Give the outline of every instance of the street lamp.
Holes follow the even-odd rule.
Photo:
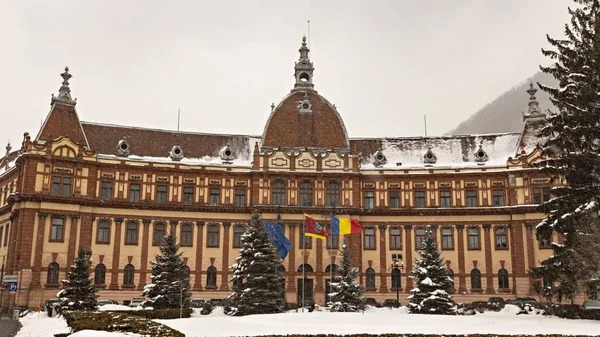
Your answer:
[[[403,270],[404,266],[402,260],[402,254],[392,254],[392,260],[391,264],[392,274],[392,286],[395,286],[396,290],[397,300],[398,306],[400,303],[399,299],[400,285],[400,281],[401,273]],[[394,280],[396,281],[394,285]]]

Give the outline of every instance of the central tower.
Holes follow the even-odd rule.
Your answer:
[[[309,55],[310,50],[307,46],[305,35],[302,39],[302,44],[299,50],[300,56],[299,60],[295,64],[295,75],[296,82],[293,91],[314,91],[313,76],[314,68],[313,64],[310,60]]]

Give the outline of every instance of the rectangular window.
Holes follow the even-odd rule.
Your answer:
[[[440,191],[440,207],[444,208],[448,208],[451,207],[451,200],[450,191]]]
[[[339,249],[339,235],[335,235],[331,234],[327,236],[327,249]]]
[[[364,249],[367,250],[374,250],[376,249],[375,244],[375,229],[373,228],[366,228],[363,230],[364,236]]]
[[[102,244],[106,244],[110,243],[110,222],[107,220],[101,220],[98,225],[97,239],[97,243]]]
[[[130,221],[127,223],[126,232],[126,239],[125,244],[132,245],[137,245],[138,243],[138,223],[134,221]]]
[[[71,179],[70,177],[54,176],[53,175],[53,180],[51,194],[57,196],[70,196]]]
[[[415,246],[417,250],[419,250],[423,249],[423,243],[425,238],[426,230],[422,228],[417,228],[415,231]]]
[[[494,190],[493,193],[493,206],[496,207],[504,206],[504,190]]]
[[[241,238],[244,232],[244,226],[240,224],[236,225],[235,225],[234,229],[233,240],[233,248],[241,248],[242,244],[241,242]]]
[[[453,249],[453,233],[451,228],[442,228],[442,249],[450,250]]]
[[[156,188],[156,202],[159,204],[165,204],[167,201],[167,186],[165,185],[157,185]]]
[[[214,248],[219,247],[219,226],[216,224],[209,224],[208,227],[208,232],[207,247],[209,247]]]
[[[477,207],[477,191],[475,190],[468,190],[466,191],[467,207]]]
[[[183,224],[181,227],[181,233],[180,246],[192,246],[193,240],[193,225],[191,224]]]
[[[130,191],[129,189],[130,197],[130,202],[139,202],[140,200],[140,185],[138,184],[130,184]]]
[[[164,240],[164,238],[166,231],[166,227],[165,223],[155,223],[154,225],[153,238],[153,245],[158,246],[156,245],[161,245]]]
[[[184,187],[183,196],[183,201],[185,205],[192,205],[194,202],[194,187]]]
[[[210,194],[209,205],[214,206],[219,205],[220,201],[220,189],[218,188],[210,188]]]
[[[533,188],[533,194],[534,204],[540,204],[546,202],[550,200],[550,192],[551,188],[549,187],[535,187],[537,188]]]
[[[246,197],[245,190],[243,189],[236,189],[235,194],[235,206],[240,207],[245,206],[246,204]]]
[[[50,241],[63,241],[64,222],[64,218],[60,218],[56,217],[57,218],[52,218],[52,224],[51,228]]]
[[[475,250],[476,250],[480,249],[480,245],[479,230],[477,227],[470,227],[472,228],[468,228],[468,249]]]
[[[390,208],[395,209],[400,208],[400,193],[397,191],[391,191],[390,194],[390,200],[389,202]]]
[[[114,183],[110,182],[103,181],[101,184],[101,200],[108,201],[112,199],[113,188],[113,184]]]
[[[424,208],[425,206],[425,192],[423,191],[416,191],[414,192],[415,200],[415,208]]]
[[[370,191],[365,191],[364,194],[364,208],[367,209],[373,209],[374,207],[374,192]]]
[[[495,233],[495,235],[496,249],[507,249],[507,233],[505,228],[496,228]]]
[[[390,249],[393,250],[401,250],[402,248],[402,243],[401,228],[391,228],[390,231]]]

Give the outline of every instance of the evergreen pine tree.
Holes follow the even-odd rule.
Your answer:
[[[596,236],[590,245],[581,245],[582,236],[590,236],[590,221],[596,222],[600,204],[598,200],[600,193],[600,129],[599,125],[600,115],[600,35],[600,7],[599,0],[575,0],[577,8],[568,10],[572,17],[570,24],[565,25],[565,39],[546,38],[554,50],[542,50],[544,55],[555,61],[552,65],[540,68],[544,72],[550,74],[558,80],[560,86],[555,88],[539,84],[540,88],[548,93],[554,105],[558,108],[558,112],[550,112],[547,125],[541,130],[541,135],[547,139],[543,147],[543,153],[549,158],[538,163],[542,170],[552,176],[555,181],[566,182],[567,186],[554,187],[552,191],[554,197],[540,206],[538,210],[547,214],[547,218],[537,226],[537,235],[548,238],[555,231],[564,237],[564,244],[553,243],[553,255],[532,270],[534,277],[550,280],[555,286],[549,289],[543,287],[544,295],[560,300],[571,299],[583,289],[586,281],[598,276],[600,265],[595,261],[586,260],[589,250],[600,251],[600,237]]]
[[[79,249],[78,255],[74,260],[74,265],[71,266],[71,270],[67,276],[67,280],[63,280],[64,289],[60,291],[57,295],[60,301],[58,307],[58,311],[71,310],[94,310],[98,308],[97,299],[97,291],[89,272],[90,262],[89,257],[83,249]]]
[[[235,264],[231,267],[233,274],[231,281],[233,282],[233,291],[229,298],[231,307],[227,314],[239,316],[254,314],[261,314],[280,313],[284,311],[286,306],[283,287],[284,279],[281,274],[282,266],[281,258],[276,254],[275,249],[268,234],[265,230],[265,225],[259,218],[258,214],[254,214],[251,223],[241,237],[241,248]]]
[[[151,262],[152,267],[151,284],[146,285],[141,295],[150,298],[142,304],[147,307],[152,307],[156,309],[169,308],[179,308],[181,304],[185,308],[189,307],[191,294],[190,292],[189,277],[185,271],[185,263],[179,251],[179,246],[176,242],[176,237],[170,233],[165,236],[160,248],[160,254],[155,255],[156,261]]]
[[[352,266],[350,251],[348,244],[344,243],[340,252],[341,256],[340,261],[341,266],[338,271],[334,271],[333,281],[330,285],[333,291],[329,296],[330,304],[330,311],[337,312],[355,312],[360,309],[361,297],[364,291],[362,286],[356,281],[358,276],[358,268]]]
[[[418,251],[421,258],[415,260],[415,268],[412,272],[411,278],[415,280],[416,288],[412,289],[409,297],[409,303],[408,308],[411,313],[452,315],[456,314],[456,304],[448,292],[453,286],[453,281],[450,277],[446,269],[437,244],[430,228],[428,228],[422,244],[423,249]]]

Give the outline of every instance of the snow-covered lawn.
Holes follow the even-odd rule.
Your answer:
[[[508,305],[502,312],[489,312],[472,316],[445,316],[408,314],[405,307],[397,309],[369,309],[364,313],[295,312],[273,315],[254,315],[242,317],[230,317],[223,314],[222,308],[217,308],[211,315],[203,316],[196,313],[190,319],[156,320],[184,333],[189,337],[204,336],[246,336],[270,334],[297,334],[306,333],[310,334],[325,333],[347,334],[356,333],[434,333],[457,334],[480,333],[515,334],[531,334],[600,335],[600,321],[582,320],[570,320],[538,315],[515,315],[519,310],[516,306]],[[47,317],[45,312],[28,315],[20,320],[23,326],[16,337],[44,337],[63,332],[69,332],[64,319]],[[86,330],[72,336],[91,337],[132,337],[137,335],[101,332]]]

